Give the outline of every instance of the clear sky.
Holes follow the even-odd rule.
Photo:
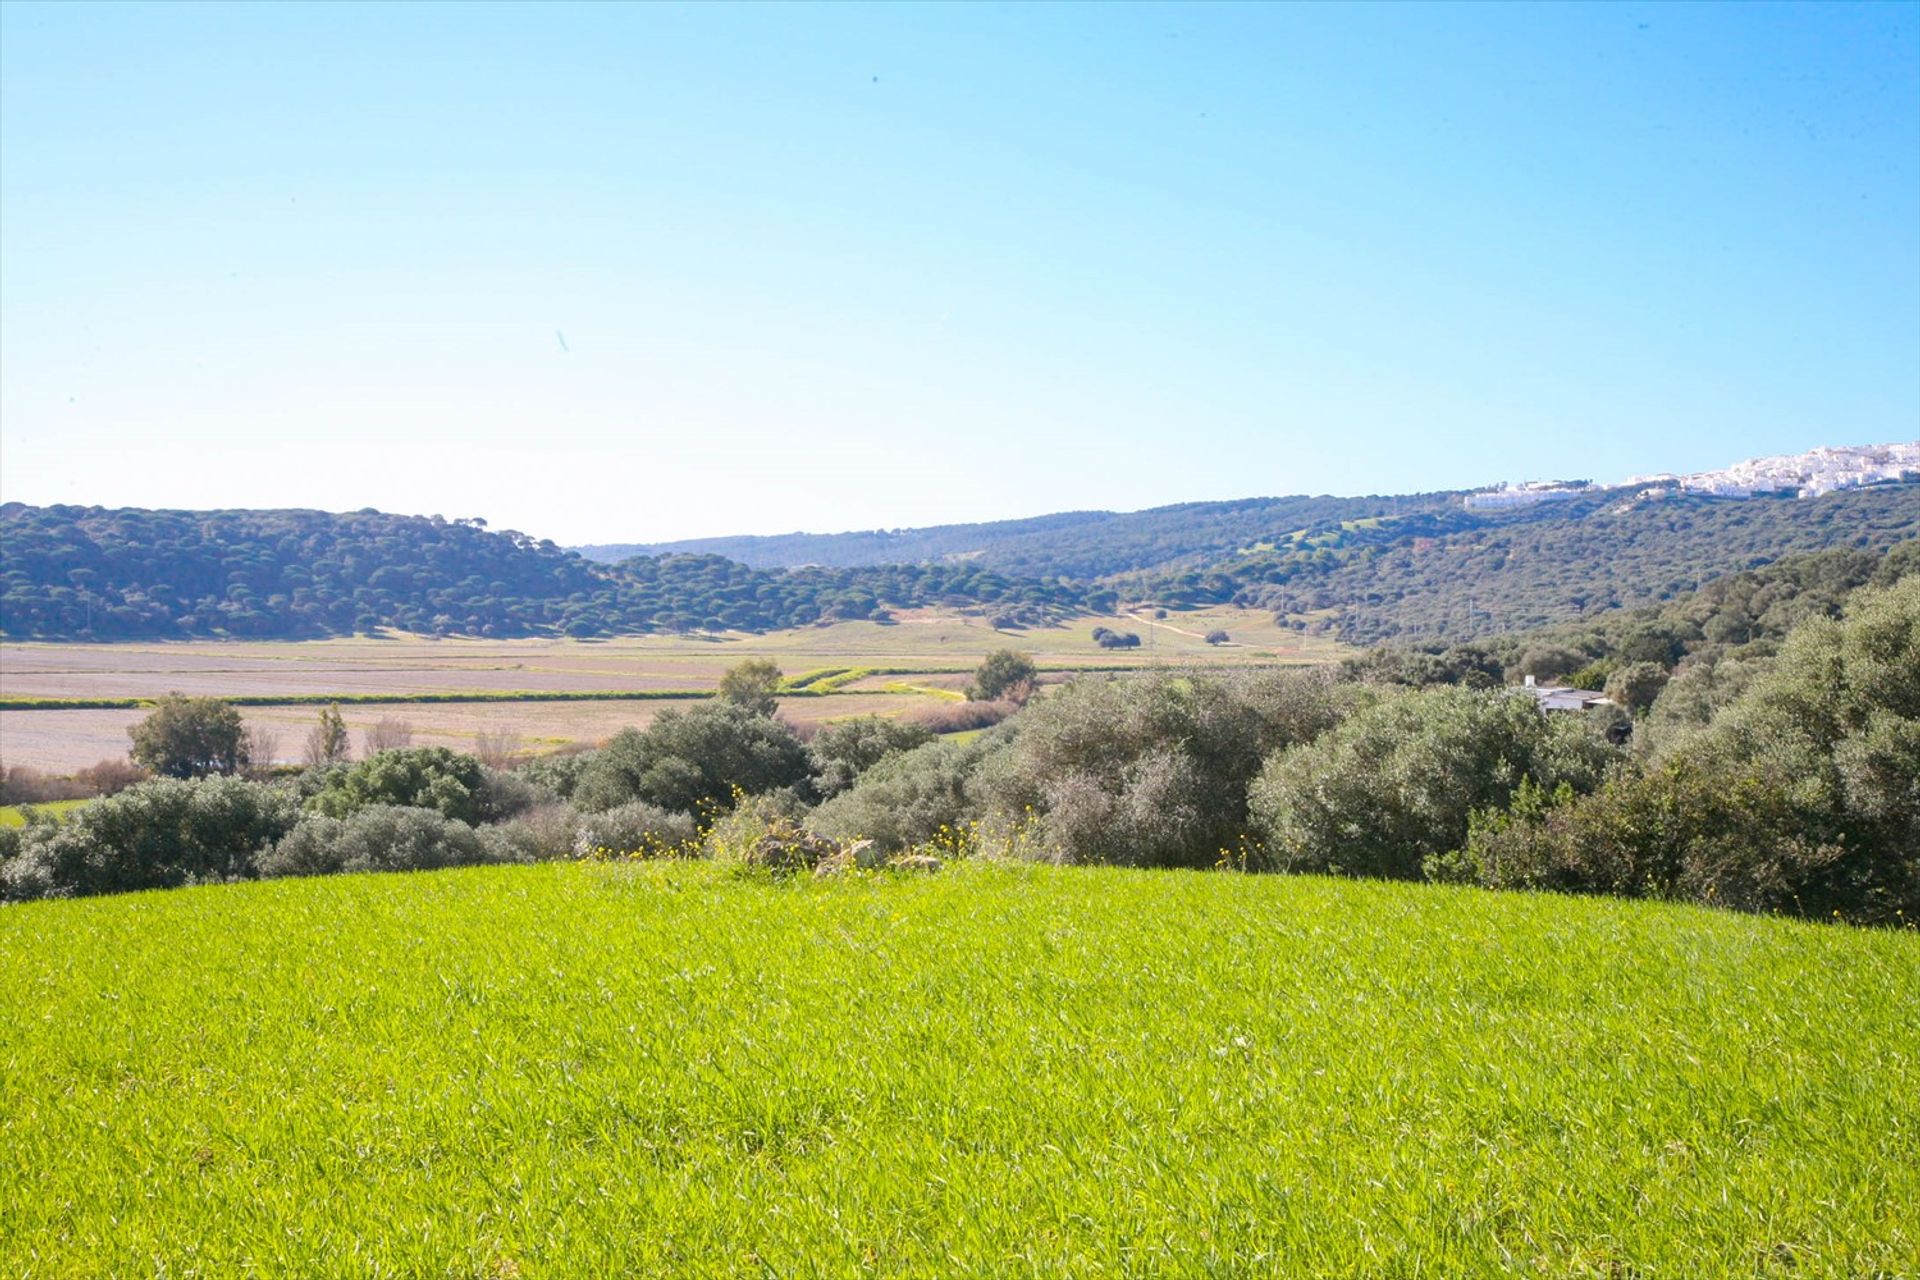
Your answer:
[[[1920,438],[1920,5],[813,6],[42,4],[0,3],[0,498],[113,505],[363,507],[473,517],[570,542],[896,526],[1260,494],[1402,492],[1539,476],[1614,479],[1814,446]]]

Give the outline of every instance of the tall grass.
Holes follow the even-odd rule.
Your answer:
[[[1297,878],[957,864],[931,875],[771,879],[686,862],[564,865],[262,883],[0,909],[0,1249],[8,1274],[1044,1276],[1895,1276],[1920,1269],[1920,938],[1654,905]]]

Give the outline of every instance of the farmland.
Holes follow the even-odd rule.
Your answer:
[[[939,873],[769,881],[705,863],[582,864],[256,883],[0,910],[0,1253],[15,1274],[904,1275],[1908,1275],[1919,1269],[1920,1115],[1920,940],[1910,933],[1843,930],[1670,906],[1298,878],[959,863]]]
[[[467,749],[481,732],[513,731],[534,748],[598,741],[627,725],[645,725],[664,707],[688,704],[670,695],[709,691],[726,668],[748,657],[771,657],[792,677],[823,668],[872,667],[894,673],[850,682],[841,692],[785,700],[784,713],[803,725],[859,714],[899,715],[934,696],[908,688],[957,690],[985,652],[1004,647],[1028,651],[1044,669],[1135,666],[1157,662],[1271,663],[1321,661],[1340,651],[1332,643],[1283,630],[1258,611],[1217,609],[1176,614],[1150,627],[1147,618],[1080,619],[1071,625],[1026,631],[996,631],[979,618],[932,611],[905,614],[895,625],[853,622],[759,635],[651,636],[592,642],[559,639],[485,640],[404,636],[302,642],[0,645],[0,701],[150,699],[172,692],[261,700],[286,699],[287,705],[246,707],[246,719],[281,737],[281,754],[295,757],[318,700],[336,696],[354,733],[386,716],[406,719],[418,741]],[[146,714],[141,707],[22,710],[0,706],[0,753],[7,763],[65,772],[126,751],[126,728]],[[1136,632],[1151,643],[1134,650],[1103,650],[1091,638],[1097,624]],[[1228,629],[1234,643],[1209,647],[1202,637],[1213,628]],[[422,696],[476,699],[423,702]]]

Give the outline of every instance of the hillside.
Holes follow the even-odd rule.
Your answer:
[[[1313,879],[956,864],[931,877],[891,873],[780,883],[686,863],[517,868],[285,881],[0,909],[1,1252],[40,1273],[894,1276],[1238,1273],[1250,1258],[1275,1275],[1572,1274],[1829,1277],[1908,1274],[1920,1266],[1914,1133],[1920,1129],[1920,947],[1911,933],[1837,929],[1668,906]]]
[[[703,629],[773,630],[938,603],[1068,611],[1113,604],[1110,591],[1016,578],[969,563],[789,572],[758,570],[714,556],[672,555],[605,566],[522,533],[489,531],[484,522],[361,512],[342,514],[297,510],[178,511],[64,506],[35,507],[12,503],[0,510],[0,633],[14,639],[312,638],[389,628],[422,634],[500,636],[559,634],[582,637]]]
[[[1223,556],[1284,531],[1445,509],[1459,503],[1457,493],[1349,498],[1321,496],[1275,497],[1179,504],[1135,512],[1069,512],[1019,520],[846,533],[724,537],[653,544],[609,544],[577,548],[591,559],[613,562],[635,555],[716,554],[758,567],[828,566],[851,567],[960,558],[1011,573],[1092,578]]]
[[[768,631],[939,605],[1032,625],[1129,606],[1257,608],[1351,643],[1462,641],[1664,602],[1714,579],[1794,555],[1837,549],[1876,551],[1920,535],[1920,483],[1884,484],[1817,493],[1722,496],[1677,483],[1628,489],[1560,489],[1554,501],[1471,508],[1461,493],[1357,498],[1300,497],[1189,504],[1133,513],[1070,513],[1031,520],[919,530],[673,544],[609,563],[476,520],[316,511],[160,511],[9,504],[0,510],[0,632],[13,639],[310,638],[386,629],[442,635],[595,637],[661,631]]]
[[[1920,535],[1920,483],[1827,493],[1817,497],[1765,496],[1737,499],[1678,493],[1644,499],[1605,491],[1511,513],[1420,516],[1293,539],[1197,570],[1108,579],[1122,594],[1178,606],[1224,600],[1290,614],[1333,609],[1339,637],[1355,644],[1400,639],[1459,641],[1665,601],[1713,580],[1790,556],[1841,548],[1876,552]]]

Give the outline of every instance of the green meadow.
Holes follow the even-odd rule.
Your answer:
[[[12,805],[0,806],[0,828],[18,828],[27,825],[29,811],[57,819],[87,802],[83,799],[51,801],[28,805]]]
[[[708,863],[570,864],[267,882],[0,908],[0,1270],[11,1276],[1298,1276],[1893,1277],[1920,1271],[1920,937],[1636,903],[1292,877],[966,864],[931,873],[769,880]]]

